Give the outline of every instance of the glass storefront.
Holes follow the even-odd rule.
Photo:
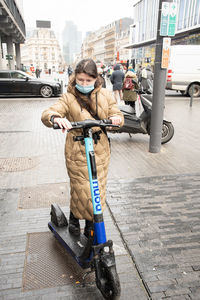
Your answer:
[[[195,33],[188,33],[183,37],[176,38],[176,36],[173,38],[171,44],[176,45],[180,44],[185,45],[193,44],[194,45],[200,45],[200,0],[174,0],[177,4],[177,27],[176,34],[183,30],[195,30],[195,27],[199,28],[199,32]],[[133,32],[133,43],[138,43],[147,41],[156,37],[157,23],[158,10],[159,0],[142,0],[135,5],[135,17],[134,21],[136,25]],[[132,49],[132,59],[136,59],[136,65],[142,64],[144,66],[148,64],[154,66],[155,56],[155,44],[150,45]],[[137,35],[137,40],[134,39]],[[182,32],[182,37],[184,34]]]

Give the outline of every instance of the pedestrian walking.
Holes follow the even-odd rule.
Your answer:
[[[70,77],[72,75],[73,71],[72,67],[69,65],[68,70],[68,77]]]
[[[135,70],[132,66],[131,64],[128,68],[128,71],[130,71],[134,73],[135,73]]]
[[[138,80],[136,75],[134,72],[130,71],[129,71],[125,74],[125,78],[123,84],[123,100],[124,100],[126,105],[130,105],[131,106],[135,109],[135,102],[137,99],[137,94],[136,90],[139,88],[138,84]]]
[[[36,76],[38,78],[40,78],[40,69],[38,68],[36,68],[36,72],[35,70]]]
[[[106,88],[106,82],[104,77],[103,70],[102,68],[98,68],[97,70],[98,70],[99,77],[101,81],[102,87],[105,88]]]
[[[124,77],[124,75],[123,71],[120,70],[120,64],[116,64],[114,67],[114,70],[110,78],[110,80],[113,86],[114,96],[116,100],[116,103],[120,104],[120,100],[121,101],[123,96],[122,89]],[[118,100],[119,98],[119,102]]]
[[[111,76],[113,72],[112,66],[109,66],[107,69],[107,74],[106,74],[108,79],[110,79]]]
[[[91,59],[84,59],[77,64],[74,74],[71,75],[67,91],[58,101],[42,113],[42,122],[48,127],[52,127],[53,123],[57,123],[63,131],[71,129],[72,127],[70,122],[74,122],[89,119],[110,119],[113,124],[123,126],[124,119],[122,114],[116,105],[115,100],[110,91],[102,88],[95,62]],[[69,231],[76,235],[80,235],[80,219],[85,219],[84,235],[88,236],[90,231],[93,227],[93,209],[90,191],[89,177],[87,168],[87,164],[84,145],[79,141],[74,142],[74,137],[82,134],[76,130],[72,130],[67,133],[66,139],[65,150],[66,165],[70,181],[70,192],[71,196],[70,201]],[[100,188],[100,194],[101,198],[102,210],[105,209],[106,184],[110,157],[110,149],[107,134],[99,128],[95,128],[93,131],[95,158],[96,156],[97,171]]]
[[[139,65],[137,69],[136,73],[138,80],[141,78],[142,66],[143,65]]]
[[[151,67],[152,66],[148,65],[146,67],[142,69],[141,74],[141,78],[140,76],[139,82],[141,82],[142,90],[146,93],[151,93],[150,90],[151,86],[153,86],[153,83],[154,75],[151,69]]]

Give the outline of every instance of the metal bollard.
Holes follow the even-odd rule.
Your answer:
[[[190,107],[192,107],[193,101],[194,87],[194,85],[192,85],[192,94],[190,100]]]

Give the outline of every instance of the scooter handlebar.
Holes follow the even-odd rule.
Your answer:
[[[112,124],[112,120],[106,119],[102,120],[87,120],[75,122],[71,122],[72,127],[73,128],[69,130],[85,128],[100,127],[121,127],[118,125],[114,125]],[[56,123],[53,124],[53,129],[61,129],[59,125]]]

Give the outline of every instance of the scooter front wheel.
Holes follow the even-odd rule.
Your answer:
[[[116,266],[114,265],[109,267],[105,265],[105,264],[101,262],[99,266],[100,268],[101,277],[101,281],[100,285],[97,284],[98,287],[102,294],[104,298],[104,299],[111,300],[116,300],[120,299],[121,289],[120,284],[119,277],[117,273]]]

